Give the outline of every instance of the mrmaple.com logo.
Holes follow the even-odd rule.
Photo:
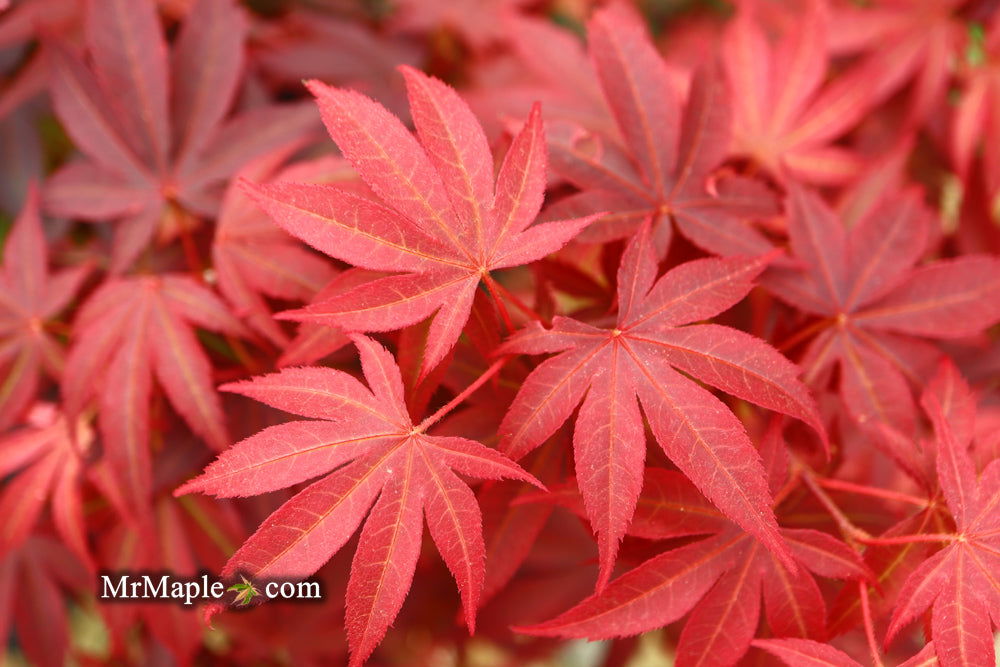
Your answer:
[[[117,572],[100,574],[98,579],[99,599],[105,601],[133,602],[138,601],[151,601],[177,602],[186,606],[205,601],[221,601],[236,606],[247,606],[262,599],[273,599],[307,601],[318,601],[323,599],[323,592],[319,581],[296,581],[282,580],[252,581],[242,576],[235,580],[223,581],[204,572],[195,577],[180,577],[168,572]]]

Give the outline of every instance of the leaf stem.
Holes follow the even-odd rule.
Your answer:
[[[926,508],[929,500],[903,493],[854,483],[846,481],[826,478],[817,478],[817,483],[824,488],[865,495],[903,502],[915,505],[921,508]]]
[[[185,221],[180,221],[178,230],[186,262],[193,278],[200,284],[204,284],[203,266],[193,237],[189,228]]]
[[[492,377],[501,370],[504,364],[513,357],[509,355],[499,358],[478,378],[464,390],[430,416],[420,423],[416,430],[423,432],[451,411],[477,390]]]
[[[785,352],[807,339],[827,328],[834,322],[833,318],[823,318],[809,326],[802,329],[775,347],[781,352]]]
[[[513,293],[506,288],[499,282],[493,281],[495,286],[499,293],[516,307],[524,314],[531,319],[538,321],[547,327],[551,324],[537,312],[525,304]]]
[[[789,477],[789,478],[783,486],[775,495],[772,502],[772,507],[777,508],[787,497],[794,490],[798,487],[800,473],[798,468],[793,468]]]
[[[498,291],[500,287],[488,273],[484,273],[483,280],[494,302],[507,329],[508,333],[513,333],[515,329],[509,314],[501,296]]]
[[[834,520],[848,542],[855,546],[854,542],[863,542],[873,537],[862,529],[854,525],[823,489],[817,481],[813,472],[806,466],[800,465],[803,480]]]
[[[859,580],[858,585],[866,638],[874,667],[883,667],[884,665],[879,654],[874,634],[874,626],[871,611],[867,583]]]

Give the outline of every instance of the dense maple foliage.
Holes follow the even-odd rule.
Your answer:
[[[995,665],[1000,612],[1000,12],[991,0],[389,0],[0,0],[0,627],[10,655],[34,664],[597,665]],[[208,575],[231,586],[221,599],[181,602],[100,599],[102,574]],[[268,582],[320,582],[323,600],[264,600]]]

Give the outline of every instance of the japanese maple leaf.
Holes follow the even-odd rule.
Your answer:
[[[887,195],[848,231],[818,195],[792,184],[788,202],[790,247],[802,268],[772,267],[764,279],[764,285],[780,298],[807,313],[823,318],[816,326],[821,331],[810,344],[802,362],[807,382],[818,383],[839,363],[840,391],[849,414],[861,423],[888,423],[909,436],[914,431],[915,412],[907,378],[917,385],[940,353],[920,338],[952,338],[975,334],[1000,320],[1000,259],[985,255],[969,255],[914,267],[927,246],[929,217],[914,191]]]
[[[770,44],[755,16],[755,3],[742,3],[738,15],[728,26],[722,44],[722,55],[734,102],[732,152],[750,157],[779,179],[789,177],[816,183],[843,183],[860,169],[860,160],[845,149],[830,144],[859,121],[868,108],[871,93],[867,88],[835,82],[821,89],[827,70],[826,25],[824,8],[818,3],[809,3],[805,13],[775,45]]]
[[[724,519],[682,474],[660,469],[649,469],[636,515],[629,533],[649,540],[704,535],[709,537],[660,554],[613,581],[603,592],[596,593],[554,619],[520,630],[537,635],[599,639],[629,636],[664,626],[691,612],[680,635],[676,657],[677,665],[736,664],[748,649],[757,631],[763,606],[773,636],[822,638],[825,631],[825,602],[812,573],[836,579],[866,579],[870,575],[859,555],[839,540],[817,530],[781,528],[781,534],[799,567],[794,573],[749,536]]]
[[[212,254],[219,290],[234,307],[235,312],[251,327],[280,347],[287,347],[289,339],[275,320],[265,297],[290,300],[308,301],[334,277],[335,271],[327,261],[306,249],[280,229],[246,197],[246,193],[234,181],[228,188],[216,223]],[[274,151],[250,162],[237,173],[237,177],[256,182],[272,179],[318,180],[322,179],[339,180],[338,176],[353,175],[353,171],[340,158],[294,167],[276,176],[281,163],[293,152],[294,145]]]
[[[45,90],[51,75],[52,45],[50,39],[56,36],[64,40],[75,40],[81,31],[80,27],[84,6],[83,0],[22,0],[0,17],[0,50],[15,52],[22,49],[31,54],[4,82],[0,91],[0,120],[21,107],[27,101]],[[37,42],[32,49],[32,42]]]
[[[868,97],[871,105],[881,103],[907,85],[912,86],[903,129],[908,129],[927,120],[930,113],[944,101],[957,48],[961,42],[963,27],[956,15],[965,0],[914,0],[906,3],[893,0],[876,0],[862,6],[851,3],[840,3],[831,10],[829,42],[834,55],[860,54],[860,60],[841,73],[840,85],[856,87]]]
[[[385,277],[290,314],[287,318],[331,324],[347,331],[378,331],[399,329],[433,315],[422,370],[425,375],[441,361],[455,343],[468,318],[479,281],[491,282],[490,271],[529,263],[559,249],[590,222],[591,218],[546,223],[529,227],[541,206],[545,184],[545,150],[540,109],[536,106],[508,152],[493,186],[493,161],[481,126],[453,88],[408,67],[402,67],[420,143],[382,106],[357,92],[332,88],[315,81],[307,84],[318,99],[323,120],[336,143],[367,185],[385,204],[330,186],[283,183],[248,187],[253,197],[279,226],[329,255],[368,270],[408,273]]]
[[[88,590],[92,579],[70,551],[53,539],[42,536],[33,536],[0,559],[0,637],[6,643],[12,628],[16,634],[17,642],[29,664],[45,667],[60,667],[66,664],[69,647],[69,629],[65,589],[81,592]]]
[[[460,588],[468,627],[474,629],[475,613],[484,582],[485,555],[479,507],[471,490],[453,472],[482,478],[536,480],[493,449],[463,438],[427,435],[428,421],[414,425],[403,402],[403,385],[398,366],[385,348],[358,334],[351,336],[359,350],[367,387],[343,371],[312,367],[295,368],[222,387],[313,420],[295,421],[266,429],[228,449],[197,478],[177,489],[177,495],[199,490],[222,497],[256,495],[325,475],[276,510],[227,562],[222,576],[242,573],[254,578],[305,577],[315,572],[348,540],[367,513],[347,590],[347,629],[352,665],[360,665],[373,651],[400,610],[410,585],[419,554],[425,513],[432,538]]]
[[[613,328],[602,329],[569,318],[556,317],[550,330],[534,322],[500,347],[503,353],[561,353],[537,366],[524,383],[500,427],[501,449],[517,460],[548,439],[582,401],[573,438],[577,477],[601,551],[600,589],[611,575],[618,543],[625,532],[640,492],[646,447],[640,401],[654,436],[665,453],[722,511],[784,559],[789,559],[769,506],[766,482],[760,460],[739,419],[714,395],[676,370],[745,400],[801,419],[823,434],[815,403],[797,377],[797,368],[765,342],[737,330],[713,324],[690,324],[725,311],[744,297],[771,257],[696,260],[676,267],[656,281],[657,264],[646,225],[623,254],[618,275],[618,318]]]
[[[979,665],[992,667],[995,663],[993,636],[1000,614],[1000,460],[992,460],[978,476],[969,451],[976,416],[975,401],[967,384],[950,361],[944,361],[922,396],[922,404],[934,424],[937,448],[937,474],[944,498],[955,522],[956,533],[944,536],[947,546],[922,563],[909,577],[901,590],[886,636],[887,645],[914,618],[931,608],[931,633],[939,661],[945,667],[953,665]]]
[[[198,0],[185,21],[172,50],[167,47],[153,0],[113,0],[89,4],[85,22],[86,42],[92,66],[64,51],[57,57],[52,93],[57,115],[86,159],[73,161],[55,173],[46,188],[46,208],[54,214],[96,222],[117,221],[111,266],[117,270],[126,269],[158,232],[160,240],[170,240],[195,223],[193,216],[215,216],[223,182],[248,160],[303,134],[314,122],[311,108],[261,107],[226,120],[241,79],[246,18],[231,0]]]
[[[194,326],[232,336],[244,336],[246,331],[217,296],[189,277],[175,274],[109,279],[86,301],[75,320],[72,344],[62,384],[68,413],[76,416],[90,399],[96,399],[99,407],[98,422],[104,445],[104,454],[122,487],[126,502],[141,515],[151,490],[151,465],[148,443],[150,436],[150,406],[154,376],[172,405],[192,430],[218,451],[230,444],[218,395],[213,386],[211,364],[195,335]]]
[[[38,195],[31,186],[23,208],[3,248],[3,263],[0,267],[0,432],[12,425],[35,398],[43,370],[54,378],[60,378],[63,366],[63,348],[46,327],[70,302],[87,273],[87,266],[79,266],[49,274],[47,246],[38,212]]]
[[[50,506],[52,519],[60,538],[82,563],[92,564],[87,545],[80,487],[84,461],[93,441],[93,431],[84,420],[71,430],[68,420],[52,404],[38,403],[29,413],[27,426],[0,439],[0,477],[9,479],[0,493],[0,515],[6,517],[0,530],[0,557],[23,544],[35,528],[46,505]]]
[[[559,202],[551,214],[555,216],[611,212],[585,232],[583,240],[603,241],[630,236],[644,220],[652,220],[656,245],[661,255],[669,245],[673,222],[685,237],[716,255],[759,254],[772,247],[762,235],[745,224],[748,218],[773,215],[777,205],[769,191],[756,181],[740,177],[726,177],[710,183],[711,172],[727,157],[730,141],[730,97],[723,77],[712,68],[696,72],[686,105],[682,105],[676,85],[638,18],[619,5],[597,12],[588,26],[590,50],[603,93],[625,144],[622,149],[614,138],[591,134],[580,128],[567,127],[549,139],[553,170],[582,191]]]

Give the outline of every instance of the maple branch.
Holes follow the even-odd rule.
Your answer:
[[[820,478],[816,480],[819,485],[826,488],[876,497],[903,502],[915,505],[921,508],[926,508],[929,501],[909,494],[858,484],[846,481],[827,478]]]
[[[460,404],[484,384],[499,371],[500,371],[504,364],[512,358],[512,355],[508,355],[499,358],[478,378],[464,390],[430,416],[421,422],[417,427],[417,431],[424,432],[431,426]]]
[[[874,634],[874,626],[871,611],[867,584],[863,581],[859,579],[858,584],[865,634],[874,667],[883,667],[883,663],[879,654]]]

